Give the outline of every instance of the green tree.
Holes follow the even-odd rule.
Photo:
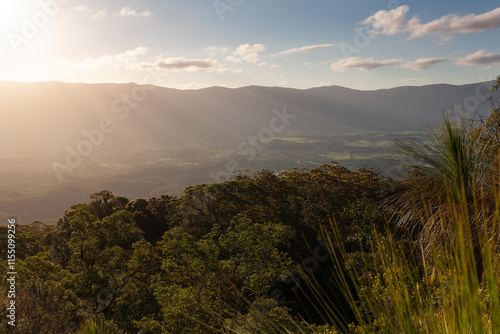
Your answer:
[[[292,229],[282,224],[254,222],[242,215],[233,219],[225,229],[215,224],[212,231],[198,241],[180,228],[174,228],[165,234],[159,246],[162,251],[163,262],[162,267],[164,273],[157,285],[156,294],[162,309],[164,328],[166,332],[177,333],[190,333],[194,332],[213,333],[222,332],[226,322],[235,319],[249,308],[252,302],[266,297],[267,292],[275,280],[286,277],[292,266],[292,261],[287,255],[279,250],[279,245],[288,241],[293,235]]]
[[[114,212],[116,212],[124,209],[129,200],[124,197],[115,197],[110,191],[106,190],[101,191],[90,196],[91,201],[88,205],[88,211],[96,216],[100,219],[110,215]]]
[[[65,333],[69,324],[76,320],[75,314],[77,299],[73,292],[72,273],[51,262],[48,254],[42,252],[34,256],[29,257],[24,260],[17,260],[16,267],[18,274],[16,284],[16,327],[10,329],[2,328],[7,322],[3,320],[0,330],[4,332],[24,334],[35,333]],[[8,296],[5,289],[6,275],[1,274],[2,282],[0,290],[2,296]],[[6,305],[2,305],[2,316],[6,309]],[[7,269],[1,272],[6,273]],[[2,299],[7,301],[7,297]]]

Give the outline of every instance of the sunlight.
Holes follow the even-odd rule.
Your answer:
[[[22,1],[4,0],[0,0],[0,28],[3,30],[12,29],[16,29],[15,25],[21,20],[24,14],[23,8],[24,9],[26,5]]]

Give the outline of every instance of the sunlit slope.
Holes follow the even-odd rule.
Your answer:
[[[359,91],[335,86],[300,90],[285,88],[255,86],[233,89],[214,87],[205,89],[184,91],[131,84],[76,84],[52,82],[48,83],[0,83],[1,118],[0,137],[4,154],[11,153],[38,150],[54,153],[64,152],[66,145],[74,145],[85,138],[83,132],[98,129],[103,120],[109,120],[112,129],[104,138],[107,143],[113,142],[166,145],[189,144],[214,144],[242,139],[268,126],[275,108],[282,111],[286,107],[288,113],[296,116],[287,126],[287,130],[308,132],[317,131],[323,132],[398,131],[419,129],[422,123],[437,118],[444,107],[457,103],[463,103],[469,95],[474,100],[478,84],[457,86],[447,85],[434,85],[419,87],[401,87],[387,90]],[[477,106],[486,111],[487,105],[483,103]],[[482,86],[481,94],[486,94],[486,88]]]

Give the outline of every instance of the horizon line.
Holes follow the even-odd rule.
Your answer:
[[[442,85],[457,86],[462,86],[486,83],[487,82],[495,82],[495,80],[478,81],[466,83],[457,84],[445,82],[435,83],[431,83],[419,85],[418,84],[412,85],[409,84],[384,88],[368,89],[358,88],[354,88],[338,85],[334,85],[314,86],[306,88],[302,88],[283,86],[250,85],[239,86],[235,87],[230,87],[219,85],[208,86],[199,88],[179,88],[134,82],[75,82],[55,80],[39,81],[6,81],[0,80],[0,84],[59,84],[82,85],[128,85],[149,86],[153,86],[159,88],[169,89],[181,91],[198,91],[207,89],[220,88],[234,90],[254,87],[265,88],[272,88],[287,89],[305,91],[313,89],[336,87],[356,91],[377,91],[408,87],[422,87]]]

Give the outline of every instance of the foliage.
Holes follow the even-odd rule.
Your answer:
[[[83,322],[75,333],[78,334],[114,334],[113,330],[108,327],[103,319],[102,318],[98,320],[90,319],[86,320]]]
[[[92,195],[89,203],[73,205],[58,222],[56,228],[37,223],[24,227],[19,238],[20,248],[27,258],[19,263],[25,281],[20,292],[24,308],[19,314],[48,327],[18,327],[20,332],[58,332],[61,328],[88,331],[103,325],[116,331],[154,333],[217,333],[225,331],[259,333],[271,330],[306,331],[309,325],[301,319],[306,318],[311,322],[315,316],[295,293],[304,296],[306,287],[295,282],[297,275],[296,263],[308,264],[302,260],[313,254],[325,256],[317,250],[319,232],[332,216],[338,216],[343,232],[353,243],[370,238],[372,227],[382,222],[377,206],[390,191],[390,182],[368,169],[350,171],[340,166],[324,165],[311,170],[293,170],[276,173],[264,170],[251,176],[240,176],[233,180],[218,184],[205,184],[186,188],[185,195],[179,197],[163,196],[159,198],[128,200],[105,190]],[[323,262],[315,275],[322,281],[327,266]],[[270,291],[281,290],[281,298],[272,299]],[[59,322],[46,322],[57,313]]]

